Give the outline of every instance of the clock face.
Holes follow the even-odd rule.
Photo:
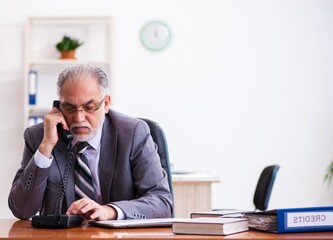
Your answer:
[[[151,21],[144,25],[140,33],[140,36],[142,44],[149,50],[154,51],[159,51],[163,50],[170,44],[171,38],[171,32],[169,27],[164,23],[160,21]]]

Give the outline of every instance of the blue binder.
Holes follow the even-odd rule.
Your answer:
[[[329,231],[333,231],[333,206],[323,206],[321,207],[290,208],[276,209],[267,211],[257,212],[252,212],[244,213],[244,216],[248,218],[249,222],[249,228],[265,231],[278,233],[305,232]]]
[[[37,87],[37,83],[38,75],[37,71],[31,70],[29,72],[29,80],[28,78],[29,84],[29,90],[28,88],[29,94],[29,105],[36,105],[36,101]]]
[[[324,207],[316,207],[300,208],[278,209],[276,210],[277,212],[278,225],[277,230],[278,233],[289,232],[302,232],[325,231],[333,231],[333,206],[328,206]]]

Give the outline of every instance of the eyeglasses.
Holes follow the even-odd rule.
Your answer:
[[[103,101],[105,100],[106,96],[97,104],[94,104],[93,100],[92,100],[87,103],[82,105],[81,108],[82,109],[77,109],[74,105],[67,103],[60,103],[60,107],[63,112],[70,114],[72,114],[78,111],[89,113],[92,113],[98,110],[99,110],[102,105]]]

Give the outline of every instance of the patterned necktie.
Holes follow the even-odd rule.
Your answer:
[[[92,179],[91,172],[88,166],[88,161],[87,157],[84,152],[85,152],[89,145],[87,142],[79,142],[76,144],[77,148],[77,159],[75,167],[75,198],[76,200],[80,199],[84,197],[87,197],[93,200],[95,199],[95,195],[93,185]]]

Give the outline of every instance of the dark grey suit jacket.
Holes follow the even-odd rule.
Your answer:
[[[99,166],[99,177],[103,204],[112,203],[121,208],[128,219],[172,217],[172,199],[165,171],[162,169],[156,147],[149,132],[149,127],[145,122],[110,110],[106,117],[103,125]],[[22,219],[28,219],[37,213],[46,214],[54,214],[60,184],[66,163],[65,145],[60,139],[53,150],[54,160],[49,168],[42,169],[35,164],[34,155],[43,137],[43,124],[38,124],[26,129],[24,133],[25,145],[21,166],[15,176],[8,200],[9,208],[16,217]],[[63,214],[74,200],[74,172],[72,167],[62,210]]]

